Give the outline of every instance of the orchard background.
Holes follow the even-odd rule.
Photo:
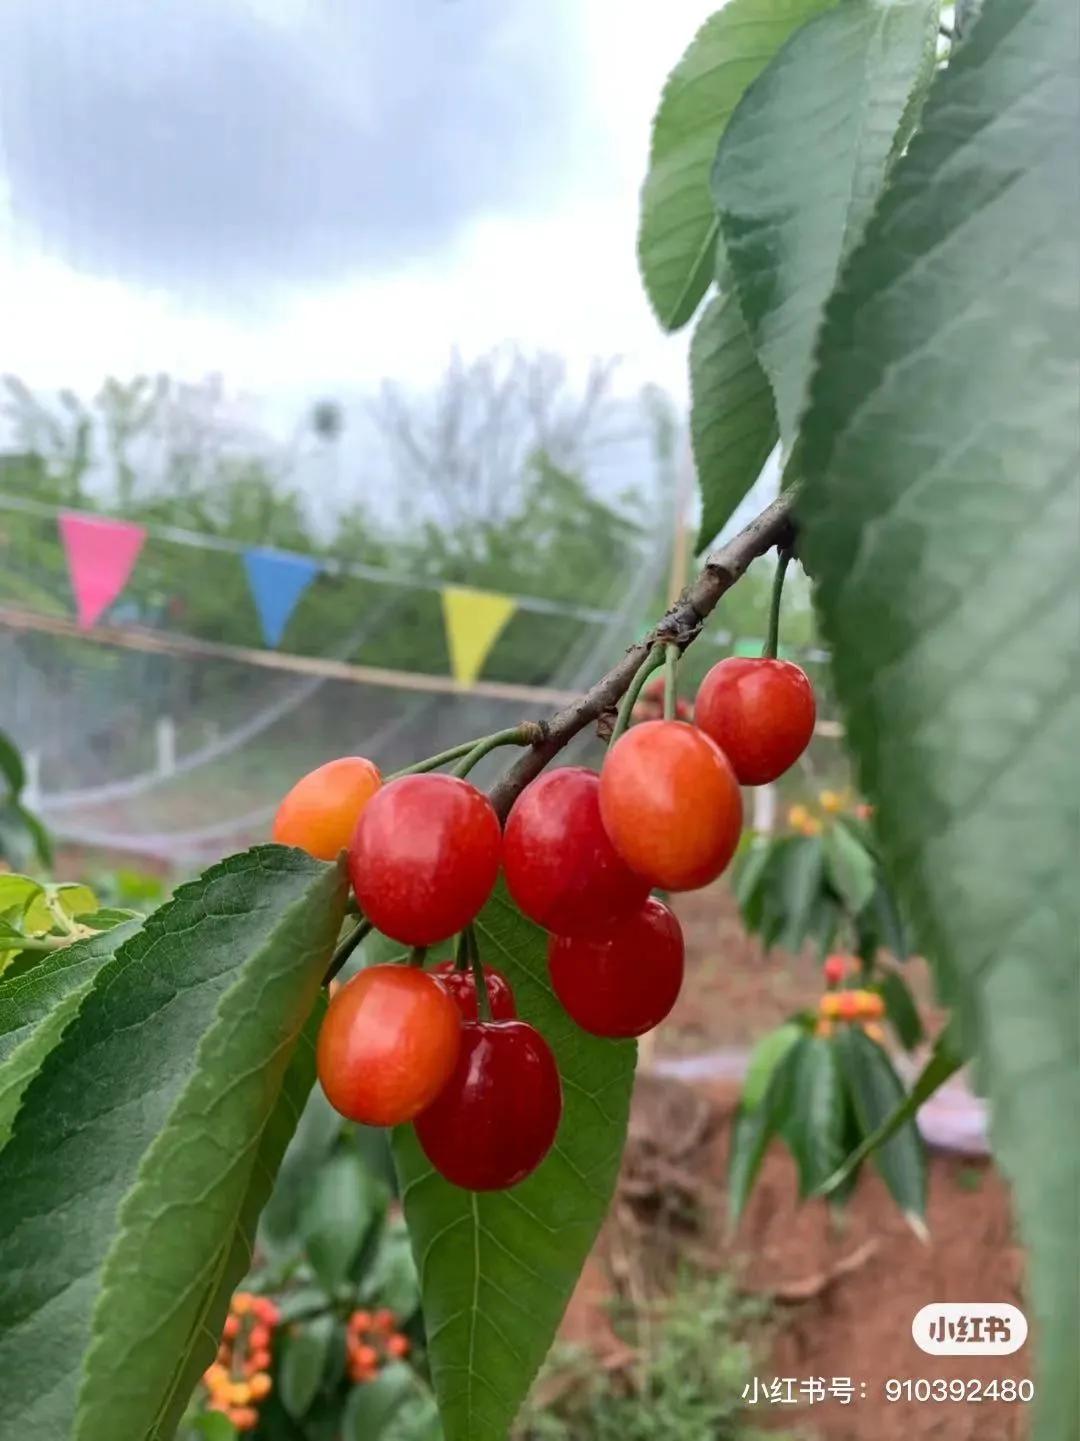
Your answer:
[[[609,15],[603,45],[578,12],[439,14],[358,25],[328,39],[310,21],[238,6],[231,31],[194,12],[182,21],[223,58],[240,36],[253,73],[287,75],[289,63],[316,67],[290,90],[290,144],[242,66],[177,80],[182,31],[108,9],[131,77],[161,67],[167,83],[104,87],[80,22],[12,7],[8,47],[43,85],[64,79],[66,124],[10,85],[5,193],[16,221],[0,228],[13,354],[0,432],[0,1438],[311,1441],[563,1441],[566,1438],[1078,1436],[1080,1152],[1067,1131],[1079,1090],[1076,918],[1077,23],[1060,0],[736,0],[658,21]],[[573,764],[600,772],[666,708],[688,723],[700,680],[723,655],[754,656],[774,640],[811,677],[818,721],[809,747],[776,781],[743,790],[744,827],[734,862],[707,888],[667,894],[687,944],[680,998],[638,1043],[587,1036],[558,1003],[544,938],[500,884],[456,950],[464,961],[502,970],[562,1076],[554,1145],[519,1184],[477,1192],[451,1185],[425,1159],[411,1126],[391,1133],[343,1120],[315,1082],[317,1039],[330,990],[412,944],[372,931],[356,901],[387,848],[345,864],[268,842],[281,798],[301,775],[337,756],[363,754],[384,774],[462,764],[503,822],[532,779]],[[644,324],[690,337],[628,365],[582,361],[622,347],[599,319],[585,321],[584,353],[510,309],[486,328],[442,309],[422,264],[439,265],[440,205],[541,205],[568,179],[570,251],[540,227],[542,266],[515,264],[510,285],[488,251],[471,272],[475,298],[540,294],[557,322],[637,309]],[[587,24],[595,71],[582,62],[581,94],[611,94],[620,34],[630,47],[620,93],[657,109],[632,137],[632,186],[619,192],[588,136],[610,137],[594,106],[557,167],[525,143],[524,97],[552,96],[553,57]],[[924,1355],[910,1339],[914,1312],[933,1300],[1018,1304],[1032,1336],[1012,1355],[949,1358]],[[286,266],[307,265],[295,294],[331,304],[377,357],[336,370],[290,319]],[[288,385],[279,376],[271,422],[219,379],[191,380],[191,353],[218,370],[236,332],[253,375],[270,349],[303,366]],[[99,317],[88,364],[74,364],[87,332],[27,323],[27,298],[47,271],[51,293]],[[644,297],[630,288],[635,229],[625,209],[611,256],[588,243],[595,193],[623,197],[642,180],[635,251]],[[447,366],[373,384],[404,334],[433,331]],[[890,1381],[977,1381],[983,1400],[886,1400]],[[410,206],[395,209],[390,133],[405,135],[409,191],[427,196],[425,241]],[[365,300],[326,288],[344,249],[376,282]],[[395,243],[420,247],[396,290],[378,255],[396,223]],[[355,127],[350,61],[387,102]],[[291,175],[278,275],[263,251]],[[448,72],[460,88],[454,117],[426,108]],[[199,127],[214,108],[237,121],[220,147]],[[188,209],[171,211],[154,178],[165,168]],[[112,147],[115,166],[86,162],[86,135]],[[422,966],[454,955],[452,936],[413,957]],[[66,165],[62,224],[48,188]]]

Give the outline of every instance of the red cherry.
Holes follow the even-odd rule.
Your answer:
[[[551,936],[548,948],[549,970],[554,992],[570,1016],[583,1030],[605,1037],[632,1037],[644,1034],[667,1016],[679,995],[684,969],[684,947],[681,927],[672,912],[655,898],[648,898],[639,911],[617,923],[604,939],[586,939]]]
[[[434,976],[448,993],[465,1021],[479,1020],[475,982],[471,968],[462,971],[457,969],[453,961],[445,961],[432,968],[430,974]],[[492,1020],[505,1020],[517,1018],[516,1007],[510,983],[500,971],[485,965],[485,978]]]
[[[823,972],[826,983],[832,986],[839,985],[852,968],[849,958],[843,955],[830,955],[823,964]]]
[[[454,1070],[461,1041],[460,1014],[444,988],[430,975],[417,968],[399,965],[378,965],[359,972],[333,995],[320,1029],[316,1051],[318,1076],[329,1102],[344,1116],[367,1125],[390,1126],[410,1120],[437,1096]]]
[[[813,688],[805,672],[799,666],[778,659],[730,657],[715,664],[702,680],[695,703],[695,724],[720,745],[742,785],[761,785],[775,780],[792,766],[809,744],[817,715]]]
[[[512,897],[525,914],[548,930],[569,935],[602,933],[621,917],[639,908],[648,893],[648,883],[629,869],[613,847],[600,817],[599,776],[583,767],[566,767],[547,772],[529,785],[515,803],[506,822],[503,853],[504,874]]]
[[[382,933],[409,946],[427,946],[446,939],[472,921],[490,896],[499,870],[502,831],[488,797],[463,779],[439,774],[420,774],[397,778],[374,795],[362,812],[348,852],[349,870],[356,896],[366,918]]]
[[[680,721],[650,721],[629,729],[609,751],[601,773],[599,796],[603,823],[616,849],[629,866],[654,885],[676,891],[694,889],[710,882],[723,871],[736,849],[742,822],[742,803],[737,781],[722,751],[698,728]]]
[[[415,1120],[415,1128],[423,1150],[436,1169],[453,1184],[472,1191],[500,1190],[518,1184],[540,1164],[554,1142],[562,1111],[561,1084],[553,1055],[545,1039],[529,1023],[514,1020],[495,1022],[466,1022],[462,1027],[462,1045],[454,1072],[436,1100]]]

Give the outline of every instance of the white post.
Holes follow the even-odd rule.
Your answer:
[[[162,777],[174,775],[176,768],[176,744],[175,725],[171,716],[164,715],[157,718],[155,730],[157,766],[157,774]]]
[[[40,804],[41,794],[40,786],[41,774],[41,759],[40,752],[35,750],[25,752],[23,759],[24,763],[25,781],[22,798],[29,809],[34,810]]]
[[[753,794],[753,806],[752,827],[755,832],[763,834],[772,834],[776,821],[776,790],[774,785],[769,784],[755,788]]]

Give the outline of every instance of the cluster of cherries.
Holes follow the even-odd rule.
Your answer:
[[[823,974],[828,987],[819,1000],[816,1033],[821,1036],[831,1035],[836,1022],[859,1023],[866,1034],[880,1044],[884,1039],[884,1032],[880,1024],[885,1014],[885,1004],[882,996],[877,992],[866,989],[843,988],[844,980],[860,971],[859,962],[855,957],[837,954],[827,957],[823,966]]]
[[[208,1410],[224,1413],[237,1431],[254,1430],[259,1421],[258,1405],[272,1390],[271,1366],[274,1332],[280,1321],[280,1313],[275,1303],[269,1298],[238,1290],[232,1297],[216,1359],[203,1375],[203,1384],[208,1394]]]
[[[575,766],[544,773],[521,793],[503,829],[487,796],[460,776],[408,772],[384,783],[375,765],[360,756],[332,761],[307,775],[286,795],[275,820],[273,838],[329,860],[345,848],[356,902],[372,927],[412,949],[412,965],[375,965],[361,971],[332,995],[317,1045],[318,1072],[327,1097],[343,1115],[368,1125],[390,1126],[412,1121],[427,1159],[450,1182],[477,1192],[513,1186],[535,1169],[554,1142],[563,1104],[555,1057],[542,1034],[518,1016],[506,977],[480,963],[472,923],[489,897],[501,867],[511,896],[522,912],[549,932],[548,955],[551,987],[571,1018],[586,1031],[601,1037],[635,1037],[655,1027],[673,1007],[683,978],[683,938],[675,915],[649,891],[686,891],[706,885],[720,875],[734,855],[742,825],[741,785],[770,783],[792,764],[810,741],[815,719],[814,693],[802,669],[779,659],[728,658],[711,668],[698,690],[692,723],[678,719],[648,720],[627,730],[610,747],[599,775]],[[459,935],[458,959],[424,971],[424,951]]]
[[[349,1377],[356,1384],[364,1384],[374,1380],[385,1361],[403,1359],[411,1349],[409,1339],[397,1329],[397,1319],[392,1311],[384,1308],[373,1312],[358,1310],[350,1315],[346,1330],[346,1358]]]

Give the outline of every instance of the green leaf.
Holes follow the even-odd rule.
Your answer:
[[[301,1232],[310,1262],[321,1284],[332,1294],[343,1282],[379,1205],[375,1184],[370,1179],[358,1153],[342,1150],[322,1164],[314,1174],[308,1176],[308,1192],[301,1214]]]
[[[929,13],[937,13],[937,0],[847,0],[806,23],[787,43],[743,97],[723,136],[712,173],[712,188],[727,257],[753,344],[773,387],[783,446],[792,447],[804,405],[819,323],[843,256],[860,237],[882,186],[900,122],[919,77]]]
[[[28,876],[12,873],[0,873],[0,913],[12,912],[17,917],[22,917],[33,903],[44,894],[44,888],[40,883]]]
[[[906,982],[898,972],[890,970],[884,973],[880,985],[880,991],[884,1001],[888,1018],[905,1048],[910,1051],[920,1044],[924,1038],[924,1030],[917,1006]]]
[[[833,1043],[824,1037],[805,1035],[794,1057],[791,1080],[792,1106],[784,1133],[798,1166],[801,1196],[806,1196],[834,1171],[845,1157],[849,1102],[845,1089],[844,1080]]]
[[[335,1334],[334,1318],[326,1314],[307,1320],[290,1329],[284,1350],[278,1380],[281,1402],[287,1412],[297,1421],[304,1417],[318,1393],[327,1364],[330,1346]]]
[[[239,1433],[223,1412],[208,1412],[196,1418],[192,1425],[196,1437],[201,1441],[235,1441]]]
[[[709,191],[709,173],[721,134],[746,87],[760,74],[777,50],[800,25],[826,8],[822,0],[731,0],[702,26],[666,82],[653,125],[648,171],[642,191],[638,254],[645,289],[662,328],[675,331],[690,319],[716,273],[718,227]]]
[[[351,1388],[345,1409],[342,1428],[345,1441],[380,1441],[386,1434],[392,1420],[404,1405],[417,1392],[417,1383],[408,1365],[395,1362],[383,1367],[373,1380]]]
[[[783,927],[776,939],[781,948],[793,951],[799,951],[805,942],[814,916],[815,904],[821,893],[825,863],[822,837],[793,837],[785,856],[783,870],[780,880],[784,919]]]
[[[0,772],[4,777],[11,797],[17,800],[25,784],[25,771],[20,751],[5,731],[0,730]]]
[[[712,298],[699,318],[690,346],[691,438],[703,510],[695,549],[704,550],[718,535],[755,482],[779,437],[771,386],[754,353],[736,296],[731,292]]]
[[[398,1218],[386,1227],[373,1262],[364,1275],[360,1294],[364,1304],[391,1309],[403,1326],[413,1315],[420,1304],[419,1278],[411,1247],[407,1227]]]
[[[913,1120],[919,1109],[963,1064],[962,1058],[955,1049],[955,1038],[948,1027],[938,1038],[931,1055],[910,1091],[877,1128],[863,1137],[859,1143],[848,1155],[841,1166],[820,1185],[819,1189],[822,1194],[833,1193],[851,1178],[865,1159],[893,1136],[902,1127]]]
[[[849,911],[856,915],[871,900],[877,885],[877,871],[872,857],[847,828],[837,825],[828,825],[823,833],[824,859],[829,881]]]
[[[430,1395],[414,1395],[397,1410],[387,1423],[380,1441],[443,1441],[443,1433],[436,1404]]]
[[[727,1175],[729,1219],[733,1226],[741,1215],[769,1143],[780,1131],[787,1118],[791,1104],[791,1080],[799,1045],[807,1038],[803,1034],[786,1050],[772,1070],[764,1097],[759,1103],[749,1107],[741,1101],[734,1123]]]
[[[254,1224],[303,1102],[290,1082],[296,1068],[304,1095],[313,1075],[312,1045],[296,1046],[302,1024],[312,1009],[343,912],[344,874],[292,850],[267,845],[227,860],[183,888],[100,968],[76,1015],[25,1092],[11,1138],[0,1154],[0,1414],[24,1435],[70,1435],[80,1441],[165,1437],[176,1424],[199,1373],[212,1360],[230,1293],[246,1267]]]
[[[505,971],[514,989],[520,1015],[538,1027],[553,1048],[563,1082],[564,1115],[553,1150],[535,1173],[513,1190],[476,1195],[450,1186],[432,1170],[409,1126],[394,1132],[394,1151],[421,1290],[431,1369],[447,1441],[502,1441],[551,1341],[613,1193],[626,1132],[636,1048],[633,1043],[599,1040],[576,1028],[556,1000],[548,985],[545,934],[517,913],[501,889],[480,915],[478,931],[483,959]]]
[[[844,1074],[863,1136],[870,1136],[884,1123],[903,1101],[906,1091],[886,1052],[855,1026],[839,1027],[834,1037],[836,1054]],[[892,1196],[918,1235],[925,1237],[926,1231],[922,1221],[926,1205],[926,1163],[923,1143],[914,1122],[908,1119],[892,1132],[887,1140],[873,1151],[874,1162]]]
[[[111,907],[105,907],[92,911],[76,914],[72,917],[77,923],[98,931],[104,931],[115,927],[131,919],[138,919],[141,913],[127,908]]]
[[[0,1149],[7,1142],[24,1091],[72,1019],[102,965],[139,929],[137,924],[129,923],[108,933],[80,941],[43,956],[29,971],[0,981]]]
[[[300,1250],[300,1212],[312,1178],[331,1154],[344,1127],[344,1120],[329,1104],[319,1087],[312,1092],[278,1171],[273,1191],[259,1220],[259,1244],[277,1262]]]
[[[953,1012],[991,1104],[994,1155],[1010,1180],[1030,1261],[1031,1309],[1040,1324],[1039,1435],[1049,1441],[1075,1441],[1079,1411],[1075,1346],[1080,1320],[1077,1207],[1080,1149],[1062,1143],[1062,1117],[1075,1113],[1080,1062],[1075,856],[1077,852],[1076,741],[1080,720],[1076,682],[1078,395],[1075,237],[1080,229],[1076,181],[1075,5],[1068,0],[990,0],[931,88],[922,123],[828,309],[804,432],[803,548],[818,582],[818,603],[846,728],[898,896]]]
[[[743,1110],[750,1111],[757,1107],[765,1097],[773,1074],[792,1048],[804,1035],[804,1029],[795,1022],[788,1022],[768,1033],[757,1042],[750,1056],[743,1084],[740,1103]]]

